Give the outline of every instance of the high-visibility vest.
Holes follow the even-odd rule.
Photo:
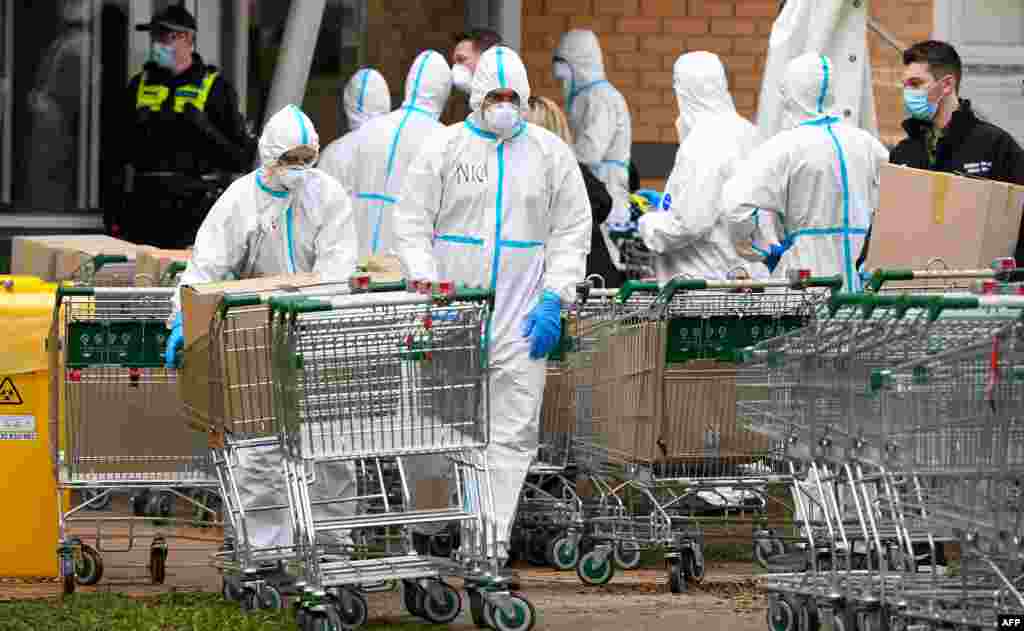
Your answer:
[[[183,85],[175,89],[173,111],[177,113],[184,113],[186,104],[191,104],[201,111],[205,109],[207,99],[219,72],[214,71],[207,73],[200,85]],[[136,109],[148,109],[154,112],[160,112],[169,94],[169,88],[164,85],[156,85],[146,84],[144,72],[140,78],[137,94]]]

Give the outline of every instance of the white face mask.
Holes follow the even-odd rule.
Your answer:
[[[289,167],[279,173],[278,178],[282,186],[289,191],[293,191],[299,188],[305,181],[309,174],[309,169],[304,167]]]
[[[521,112],[518,107],[510,103],[497,103],[486,108],[483,113],[483,117],[491,131],[500,136],[505,137],[512,133],[519,124],[521,120]]]
[[[453,87],[457,90],[466,94],[470,93],[473,75],[469,68],[463,64],[456,64],[452,69],[452,73]]]
[[[151,46],[150,53],[150,60],[159,66],[172,71],[176,66],[176,58],[174,45],[166,45],[154,42]]]

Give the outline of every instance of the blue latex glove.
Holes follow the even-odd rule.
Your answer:
[[[774,272],[783,255],[793,246],[792,239],[786,238],[779,244],[775,244],[771,245],[768,254],[765,256],[764,263],[768,268],[770,272]]]
[[[182,314],[179,312],[173,322],[170,334],[168,338],[165,353],[165,366],[168,368],[175,368],[177,363],[176,360],[177,351],[184,346]]]
[[[560,313],[561,301],[560,296],[549,290],[545,290],[540,301],[527,316],[523,323],[522,332],[523,337],[529,338],[530,344],[529,358],[534,359],[540,359],[546,357],[558,344],[561,334],[561,317]]]

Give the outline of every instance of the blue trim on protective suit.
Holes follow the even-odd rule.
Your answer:
[[[608,159],[600,161],[604,164],[609,164],[614,165],[627,170],[629,169],[629,161],[617,160]]]
[[[824,113],[824,104],[828,92],[829,84],[830,72],[827,58],[822,55],[821,59],[823,70],[823,75],[822,84],[818,99],[817,110],[818,113]]]
[[[309,143],[309,138],[308,131],[304,123],[303,116],[298,107],[291,105],[292,110],[299,124],[301,133],[301,145],[305,145]]]
[[[256,178],[257,186],[266,193],[276,198],[286,198],[290,195],[288,191],[279,191],[272,189],[264,183],[259,173],[257,173]]]
[[[367,89],[368,79],[370,72],[367,68],[359,71],[362,75],[359,94],[357,101],[357,111],[363,114],[364,110],[365,94]]]
[[[834,144],[839,161],[842,191],[843,219],[843,251],[849,290],[856,292],[860,290],[859,278],[855,272],[854,261],[852,254],[852,245],[850,239],[850,204],[848,170],[843,149],[831,126],[827,124],[826,129]]]
[[[290,205],[286,211],[287,249],[290,273],[297,273],[297,268],[295,262],[293,242],[294,228],[294,213],[292,207]]]
[[[369,193],[358,193],[357,198],[366,200],[383,202],[392,204],[397,203],[397,198],[390,196],[381,194]]]
[[[574,85],[570,92],[567,102],[566,110],[571,110],[576,97],[582,93],[598,85],[609,83],[606,79],[598,79],[582,86],[577,89]],[[573,84],[575,83],[575,79],[573,78]]]
[[[401,109],[408,112],[417,113],[428,117],[436,121],[439,117],[438,115],[421,108],[414,106],[404,106],[399,109]]]
[[[443,234],[436,236],[437,240],[460,244],[481,246],[485,243],[482,238],[451,234]]]
[[[492,262],[491,281],[490,286],[492,291],[496,291],[496,285],[499,268],[502,245],[502,234],[504,183],[504,175],[505,171],[504,154],[505,144],[503,143],[498,145],[497,151],[498,177],[495,207],[496,218],[495,231],[495,241],[494,254]]]
[[[498,74],[499,84],[502,89],[506,89],[508,87],[504,69],[503,52],[503,48],[500,47],[496,49],[496,57],[498,68]]]
[[[501,240],[500,242],[503,247],[508,247],[512,248],[525,249],[540,247],[545,244],[541,241],[536,241],[506,240]]]
[[[866,235],[868,229],[860,228],[831,227],[833,228],[810,228],[798,230],[790,235],[793,239],[802,236],[821,236],[846,234],[855,235]]]
[[[397,149],[403,130],[408,120],[414,112],[424,112],[415,106],[419,94],[423,72],[428,61],[435,53],[427,52],[420,60],[410,97],[405,101],[411,105],[403,106],[404,114],[393,136],[388,155],[384,187],[386,191],[393,172]],[[380,246],[380,234],[383,221],[383,199],[377,206],[377,214],[371,242],[371,253],[376,254]]]

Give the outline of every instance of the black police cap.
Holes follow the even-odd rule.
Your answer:
[[[196,32],[197,28],[197,24],[195,18],[182,6],[174,5],[169,7],[154,16],[149,23],[140,24],[136,26],[136,31],[144,31],[165,30],[183,32]]]

